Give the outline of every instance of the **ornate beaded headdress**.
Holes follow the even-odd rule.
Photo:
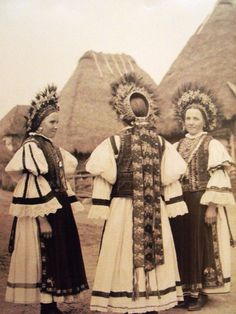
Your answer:
[[[134,113],[131,107],[130,102],[131,98],[134,94],[138,94],[142,96],[146,101],[148,105],[148,113],[145,119],[151,120],[158,116],[160,112],[157,106],[157,97],[151,87],[143,84],[142,82],[142,78],[137,78],[134,73],[130,73],[123,76],[116,82],[111,85],[112,93],[112,98],[110,102],[114,109],[123,121],[129,124],[131,124],[138,119]]]
[[[44,118],[51,113],[59,110],[57,91],[57,87],[54,85],[48,85],[44,90],[39,92],[31,102],[31,104],[28,113],[26,124],[26,128],[27,132],[34,132],[37,130],[41,123]]]
[[[201,111],[206,121],[206,130],[211,131],[220,125],[222,117],[222,113],[221,113],[219,105],[216,99],[211,90],[207,89],[206,87],[191,83],[187,83],[180,89],[176,93],[173,98],[173,102],[175,105],[175,115],[182,126],[185,118],[185,114],[188,109],[192,107],[197,108]]]

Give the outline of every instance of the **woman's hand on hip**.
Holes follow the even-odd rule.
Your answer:
[[[209,226],[210,225],[216,222],[217,218],[217,208],[216,204],[210,203],[208,206],[208,207],[205,214],[205,224],[206,222]]]

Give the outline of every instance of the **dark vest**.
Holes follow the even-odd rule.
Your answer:
[[[195,153],[192,159],[188,165],[188,176],[183,179],[182,183],[183,191],[187,191],[192,192],[205,190],[208,182],[210,178],[210,176],[207,169],[208,165],[209,152],[208,150],[210,141],[212,140],[212,136],[207,135],[203,141],[198,149]],[[186,149],[186,145],[189,140],[188,138],[184,138],[180,140],[177,150],[187,162],[189,155],[184,154],[184,150]]]
[[[117,176],[116,181],[112,188],[111,197],[122,197],[133,198],[133,174],[132,163],[131,144],[131,140],[132,128],[123,131],[119,134],[120,136],[120,147],[117,160],[116,159],[117,167]],[[165,147],[165,143],[162,137],[158,147],[160,155],[160,161]],[[117,148],[114,147],[114,140],[110,142],[112,143],[114,153],[116,154]]]
[[[66,183],[62,156],[59,148],[56,146],[49,140],[39,135],[35,135],[30,137],[25,141],[28,142],[35,142],[41,150],[42,150],[48,165],[48,173],[43,175],[45,177],[49,184],[52,189],[56,192],[63,192],[67,190]],[[36,166],[37,168],[37,163]]]
[[[111,197],[126,197],[131,198],[133,195],[133,174],[132,167],[131,144],[131,131],[130,129],[123,131],[120,135],[121,144],[120,142],[120,148],[117,160],[117,178],[115,183],[113,186],[112,190]]]

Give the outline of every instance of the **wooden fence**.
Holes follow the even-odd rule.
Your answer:
[[[86,172],[78,172],[77,174],[73,175],[67,176],[68,181],[69,181],[71,186],[73,190],[79,198],[91,198],[92,194],[92,189],[93,179],[92,175]]]

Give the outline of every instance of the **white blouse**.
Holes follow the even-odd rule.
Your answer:
[[[215,139],[212,139],[209,144],[208,151],[209,153],[208,164],[207,168],[209,172],[210,176],[207,186],[206,190],[201,199],[201,204],[207,205],[211,202],[220,206],[234,205],[235,203],[234,196],[232,192],[230,179],[228,173],[231,167],[232,163],[232,159],[226,149],[224,145],[219,141]],[[195,138],[207,133],[208,132],[201,132],[195,136],[191,136],[190,134],[186,134],[186,137],[191,138]],[[175,143],[174,146],[177,147],[179,143]]]
[[[207,205],[211,202],[221,206],[234,205],[235,203],[234,196],[232,192],[230,178],[228,173],[231,167],[232,160],[227,151],[224,145],[219,141],[215,139],[212,139],[209,144],[209,153],[208,166],[208,170],[210,174],[210,178],[207,185],[207,188],[201,199],[201,204]]]
[[[117,170],[116,160],[117,156],[114,153],[109,138],[101,143],[92,153],[86,165],[86,170],[94,176],[95,176],[93,190],[92,198],[97,199],[110,200],[110,196],[113,184],[116,182]],[[164,191],[163,192],[165,200],[171,204],[167,205],[169,216],[173,217],[179,214],[187,213],[187,209],[186,205],[183,201],[179,201],[177,206],[170,201],[170,200],[182,195],[182,189],[178,180],[186,170],[186,164],[180,155],[172,145],[166,141],[165,150],[163,154],[161,165],[161,177]],[[109,205],[92,205],[91,209],[89,213],[89,218],[98,218],[107,219],[109,215]],[[119,152],[120,144],[120,137],[116,134],[115,139],[116,145]]]
[[[43,175],[48,172],[48,165],[42,150],[38,147],[36,143],[29,141],[20,147],[8,164],[4,170],[16,178],[17,184],[13,194],[13,201],[10,207],[9,211],[11,215],[20,217],[25,216],[35,217],[47,215],[50,213],[54,213],[61,208],[61,205],[53,194],[48,182]],[[75,157],[65,150],[60,148],[63,160],[64,170],[67,175],[75,172],[77,165],[77,161]],[[73,209],[76,211],[82,210],[83,208],[80,202],[75,202],[71,204]],[[68,182],[67,193],[69,197],[75,195]]]

